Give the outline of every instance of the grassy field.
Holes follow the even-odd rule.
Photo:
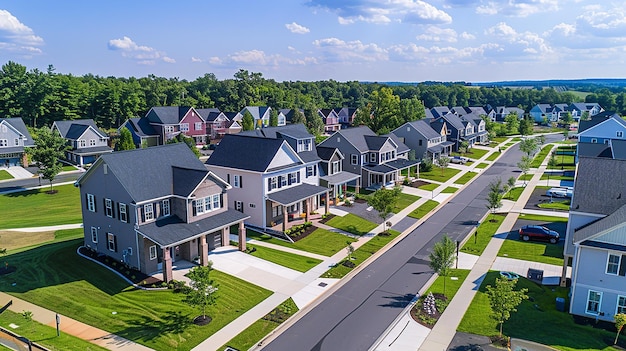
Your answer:
[[[183,296],[169,291],[142,291],[129,286],[112,272],[77,255],[76,250],[83,240],[77,239],[44,244],[38,247],[7,255],[2,259],[18,268],[19,274],[0,280],[0,290],[35,304],[41,305],[59,313],[158,350],[190,349],[272,294],[269,291],[218,271],[212,271],[212,277],[218,285],[217,303],[207,309],[207,314],[212,317],[211,323],[205,326],[196,326],[191,320],[200,314],[198,310],[182,302]]]
[[[558,201],[560,200],[556,199],[552,201],[554,202],[547,202],[539,204],[538,206],[543,209],[548,209],[563,210],[568,211],[570,207],[570,200],[564,200]]]
[[[467,183],[477,175],[479,173],[473,172],[467,172],[455,181],[455,184],[459,184],[462,185]]]
[[[410,217],[418,219],[423,217],[439,205],[439,202],[432,200],[427,200],[426,202],[414,210],[410,213],[407,215]]]
[[[342,217],[337,216],[325,223],[328,225],[359,236],[364,235],[368,233],[372,230],[377,227],[377,224],[366,220],[360,217],[350,213]]]
[[[561,266],[563,265],[563,242],[555,244],[540,242],[526,242],[513,239],[509,239],[504,241],[498,253],[498,256],[523,260],[543,263]]]
[[[546,145],[536,154],[531,163],[531,168],[538,168],[549,153],[553,147],[552,145]]]
[[[525,174],[523,174],[518,177],[518,180],[523,181],[527,181],[531,180],[534,175],[529,173]]]
[[[508,200],[517,201],[521,195],[521,194],[525,188],[523,187],[513,187],[515,188],[511,188],[504,196],[503,199]]]
[[[616,350],[612,347],[608,346],[607,341],[612,344],[615,335],[615,331],[608,331],[588,325],[576,324],[571,315],[565,312],[556,311],[555,297],[565,298],[567,302],[568,288],[546,288],[521,277],[516,287],[529,289],[528,295],[533,299],[524,300],[512,314],[510,319],[504,323],[503,331],[506,336],[525,339],[547,345],[560,350],[571,351]],[[495,285],[495,279],[499,274],[495,272],[489,272],[483,281],[471,304],[457,330],[463,332],[489,336],[498,334],[500,326],[490,317],[491,311],[486,293],[486,285]]]
[[[329,231],[325,229],[318,228],[314,232],[302,239],[292,244],[288,242],[274,238],[268,235],[263,235],[247,229],[247,237],[274,244],[301,250],[326,256],[331,256],[345,248],[348,241],[353,242],[357,240],[345,235]]]
[[[477,255],[481,255],[484,250],[501,224],[505,217],[506,216],[500,214],[494,215],[490,214],[479,226],[476,231],[474,236],[470,238],[466,242],[462,247],[461,251],[471,254]]]
[[[454,193],[459,190],[458,188],[454,187],[446,187],[445,189],[440,192],[443,193]]]
[[[461,171],[456,169],[450,168],[445,168],[443,172],[440,168],[434,166],[430,172],[420,172],[420,178],[424,179],[428,179],[440,182],[442,183],[448,180]]]
[[[438,276],[437,278],[429,288],[426,294],[431,292],[435,294],[439,293],[444,294],[444,280],[445,282],[445,294],[450,301],[454,296],[466,278],[470,271],[471,270],[456,269],[452,268],[448,276],[446,277]],[[453,277],[459,278],[455,280],[451,279]]]
[[[4,170],[0,170],[0,180],[7,180],[15,178],[8,172],[9,171]]]
[[[249,244],[247,247],[255,251],[248,253],[254,256],[300,272],[305,272],[322,262],[321,260],[303,256],[262,246]]]
[[[292,315],[299,310],[293,300],[289,298],[274,310],[262,318],[258,320],[219,349],[220,350],[224,350],[227,346],[239,350],[247,350],[253,347],[267,335]]]
[[[462,156],[474,159],[479,159],[485,155],[489,152],[489,150],[473,148],[470,148],[467,153],[466,153]]]
[[[12,330],[21,336],[28,338],[31,341],[47,348],[52,351],[97,351],[106,349],[79,338],[70,335],[63,332],[57,337],[56,328],[45,325],[32,320],[28,321],[22,314],[7,310],[2,313],[2,318],[0,318],[0,326],[8,330]],[[17,330],[10,327],[11,324],[18,325]]]
[[[546,180],[548,179],[553,180],[557,180],[574,181],[574,177],[570,176],[563,176],[561,171],[553,172],[547,171],[542,174],[541,179],[542,180]]]
[[[0,208],[2,208],[2,220],[0,225],[0,229],[32,227],[77,223],[82,223],[81,202],[78,188],[71,185],[54,186],[58,192],[54,194],[47,194],[48,187],[41,189],[24,191],[0,196]]]
[[[552,167],[548,167],[548,169],[558,169],[571,170],[575,169],[575,165],[574,161],[575,157],[571,155],[556,155],[555,158],[556,164]]]
[[[363,245],[354,251],[351,256],[355,259],[349,261],[357,266],[375,253],[400,234],[400,232],[393,230],[389,230],[390,235],[377,235],[372,238]],[[329,278],[342,278],[353,269],[340,263],[323,274],[322,277]]]
[[[419,189],[428,191],[432,191],[439,187],[442,184],[434,183],[429,183],[420,186]]]
[[[70,165],[63,165],[62,167],[62,171],[65,172],[70,171],[74,171],[78,169],[74,166]]]
[[[399,212],[416,201],[420,199],[420,197],[418,196],[402,193],[401,193],[398,198],[393,209],[393,213],[397,213]]]
[[[475,168],[482,169],[486,168],[489,164],[485,163],[480,163],[476,165]]]

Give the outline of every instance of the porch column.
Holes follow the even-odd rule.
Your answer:
[[[356,179],[355,194],[355,195],[359,193],[360,191],[360,182],[361,178],[360,177]]]
[[[245,251],[246,249],[246,230],[244,226],[244,222],[243,221],[239,223],[238,238],[239,243],[237,248],[241,251]]]
[[[208,265],[208,244],[206,239],[206,235],[203,235],[199,238],[201,246],[200,259],[200,263],[203,267]]]
[[[325,205],[325,213],[329,213],[329,191],[327,190],[325,194],[326,198]]]
[[[222,229],[221,238],[222,245],[225,246],[229,245],[230,241],[230,228],[228,227],[226,227]]]
[[[562,268],[562,274],[560,280],[560,284],[558,284],[562,287],[566,287],[567,279],[567,270],[568,266],[569,256],[565,256]]]
[[[304,202],[305,218],[305,222],[308,222],[309,220],[310,204],[310,202],[311,198],[306,198]]]
[[[288,220],[287,206],[281,205],[282,206],[283,214],[283,218],[282,229],[285,233]]]
[[[164,248],[163,249],[163,279],[165,282],[169,282],[173,279],[172,266],[172,261],[171,259],[170,248],[168,247]]]

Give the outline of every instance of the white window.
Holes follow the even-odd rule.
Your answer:
[[[243,202],[239,201],[235,201],[235,209],[238,211],[243,212]]]
[[[153,204],[145,204],[144,207],[144,220],[147,221],[152,220],[154,219]]]
[[[593,314],[599,314],[600,308],[601,303],[602,293],[597,291],[589,290],[586,309],[586,313]]]
[[[119,217],[120,221],[127,223],[128,223],[127,205],[123,203],[119,203]]]
[[[622,138],[623,136],[623,131],[617,131],[616,133],[616,137]]]
[[[116,238],[114,234],[112,233],[107,233],[107,247],[109,251],[117,252]]]
[[[0,147],[4,147],[8,146],[8,140],[6,139],[0,139]]]
[[[297,182],[297,172],[293,172],[295,173],[289,173],[289,184],[296,184]]]
[[[306,178],[317,175],[316,174],[316,166],[307,166],[306,171]]]
[[[621,256],[619,255],[609,254],[608,256],[606,272],[608,274],[616,275],[618,274]]]
[[[341,163],[340,161],[336,161],[332,163],[332,174],[335,174],[341,172]]]
[[[91,194],[87,194],[87,208],[89,211],[90,212],[96,212],[96,197]]]
[[[233,187],[237,188],[241,188],[240,179],[241,181],[241,176],[239,175],[234,175],[233,182]]]
[[[351,164],[353,165],[357,165],[358,163],[358,155],[356,154],[351,154]]]
[[[105,213],[107,217],[113,217],[113,202],[112,200],[107,198],[106,200],[105,198]]]
[[[204,213],[204,198],[202,198],[194,201],[195,211],[196,209],[196,215],[198,215]]]
[[[212,205],[211,201],[211,197],[210,197],[202,199],[204,200],[204,211],[206,212],[210,212],[212,209],[211,205]]]
[[[188,132],[189,130],[189,123],[182,123],[181,122],[180,127],[181,132]]]
[[[165,127],[164,125],[164,132],[167,133],[173,133],[174,131],[174,127],[170,125],[166,125]]]
[[[14,141],[14,146],[19,146],[19,138],[15,138]]]
[[[90,147],[96,146],[96,140],[94,139],[90,139],[89,142],[89,146],[92,146]]]
[[[219,194],[215,194],[214,196],[213,194],[213,210],[221,208],[221,198]]]
[[[93,243],[98,243],[98,237],[97,228],[95,227],[91,227],[91,239]]]
[[[361,165],[364,165],[366,163],[367,159],[367,154],[362,154],[361,157]]]
[[[370,161],[371,163],[375,163],[376,161],[376,155],[375,153],[371,153],[370,156]]]
[[[617,302],[616,314],[621,313],[626,313],[626,296],[624,296],[618,295]]]
[[[204,123],[201,122],[195,122],[194,127],[195,130],[198,131],[202,130],[203,128],[202,124]]]
[[[297,143],[297,152],[307,151],[311,151],[312,147],[312,143],[310,139],[305,139],[303,140],[298,140]]]
[[[279,176],[280,186],[281,187],[283,187],[287,185],[287,179],[288,175],[286,176]]]
[[[597,143],[597,139],[596,138],[592,138],[591,141],[591,143]]]
[[[169,216],[170,214],[170,203],[169,199],[166,199],[162,201],[162,216]]]
[[[79,147],[86,147],[86,140],[79,140]]]
[[[270,185],[269,190],[276,189],[277,187],[277,177],[271,177],[270,180]]]
[[[277,205],[279,206],[272,206],[272,217],[277,217],[283,213],[282,209],[282,205]]]
[[[157,249],[156,245],[154,245],[149,247],[149,254],[150,260],[155,260],[157,257]]]

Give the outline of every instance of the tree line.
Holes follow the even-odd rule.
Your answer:
[[[30,127],[50,126],[54,121],[86,118],[93,119],[103,128],[116,128],[128,118],[142,116],[153,106],[192,106],[198,108],[218,108],[222,111],[239,111],[246,106],[268,106],[279,109],[284,108],[311,110],[342,107],[367,108],[371,111],[388,115],[397,110],[405,115],[416,113],[422,105],[428,108],[436,106],[516,106],[528,111],[537,103],[570,103],[582,100],[571,92],[558,92],[553,89],[516,89],[497,87],[474,87],[461,84],[399,84],[365,83],[356,81],[338,82],[333,80],[308,82],[300,81],[279,82],[264,78],[261,73],[240,70],[230,79],[218,80],[214,74],[208,73],[191,81],[183,79],[158,77],[154,75],[139,78],[131,77],[103,77],[91,74],[80,76],[57,73],[51,64],[45,72],[10,61],[0,68],[0,117],[22,117]],[[602,88],[586,96],[585,102],[597,102],[607,110],[612,110],[622,113],[626,113],[626,91],[622,88],[613,90]],[[380,100],[391,99],[394,106],[392,110],[378,109]],[[390,90],[381,91],[384,86]],[[407,118],[394,116],[402,120]],[[390,128],[384,125],[379,128]]]

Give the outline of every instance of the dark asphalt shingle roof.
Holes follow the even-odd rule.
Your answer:
[[[327,161],[330,160],[337,149],[335,148],[321,146],[317,146],[317,153],[320,159]]]
[[[14,117],[10,118],[0,118],[0,123],[4,122],[10,125],[26,138],[24,141],[24,146],[28,147],[30,146],[34,146],[34,142],[22,118],[18,117]],[[5,147],[3,150],[7,150]]]
[[[335,137],[335,135],[341,135],[346,140],[352,144],[359,152],[364,153],[370,150],[364,136],[377,136],[371,129],[366,126],[360,126],[352,128],[342,129],[338,131],[330,137]]]
[[[613,212],[626,203],[626,177],[622,176],[626,173],[626,160],[620,160],[608,158],[584,157],[579,158],[571,207],[573,211],[607,215]]]
[[[391,139],[397,146],[396,150],[396,154],[403,154],[410,151],[410,148],[407,146],[401,141],[399,137],[392,133],[388,134],[385,134],[384,137],[387,137]]]
[[[626,140],[622,140],[614,139],[615,140],[611,140],[612,156],[616,159],[626,160]]]
[[[608,145],[597,143],[589,143],[579,142],[577,146],[577,154],[580,158],[581,156],[586,157],[613,157],[610,149],[612,148]],[[608,149],[608,154],[606,153]]]
[[[376,151],[380,150],[387,140],[388,138],[386,137],[365,135],[364,138],[368,147],[369,152],[370,151]]]
[[[246,214],[229,208],[227,211],[196,221],[190,223],[186,223],[177,216],[172,216],[161,218],[143,225],[140,225],[138,231],[162,247],[169,246],[180,243],[185,242],[197,237],[208,234],[229,225],[235,224],[249,218]]]
[[[343,171],[338,173],[330,175],[320,176],[320,179],[327,181],[330,185],[343,184],[360,178],[360,175],[345,171]]]
[[[140,118],[133,118],[129,119],[129,125],[135,132],[138,136],[143,137],[154,136],[158,136],[158,133],[154,129],[147,118],[144,117]]]
[[[407,122],[406,124],[410,125],[413,128],[417,131],[423,136],[427,139],[431,139],[440,138],[441,136],[438,132],[433,129],[430,124],[423,120],[416,120],[418,121]],[[399,127],[398,129],[402,128],[406,128],[406,125]]]
[[[201,109],[196,109],[196,111],[201,117],[203,119],[210,122],[214,121],[221,113],[221,111],[217,108],[205,108]]]
[[[626,221],[626,205],[621,205],[617,210],[605,217],[594,221],[574,231],[573,240],[574,243],[580,242],[584,240],[591,239],[601,233],[621,226],[624,226]]]
[[[206,170],[191,169],[178,167],[179,166],[172,166],[172,173],[173,171],[172,177],[173,181],[172,190],[173,195],[177,195],[187,197],[191,194],[200,182],[202,182],[208,173]]]
[[[281,139],[264,138],[234,134],[227,134],[220,142],[219,146],[207,160],[206,164],[210,166],[219,166],[259,172],[263,172],[267,170],[272,160],[278,151],[286,141]]]
[[[108,146],[95,146],[97,147],[92,147],[78,148],[70,151],[73,152],[71,153],[83,155],[98,154],[104,153],[111,152],[114,150]]]
[[[268,194],[268,199],[274,202],[278,203],[282,205],[290,205],[299,201],[301,201],[313,196],[326,193],[328,189],[323,187],[310,184],[306,183],[302,183],[302,184],[272,193]]]
[[[158,106],[156,107],[152,107],[146,116],[151,122],[161,124],[178,124],[185,115],[192,107],[174,106]]]
[[[100,131],[93,119],[77,119],[79,120],[55,121],[54,124],[59,131],[62,136],[67,139],[77,140],[85,131],[89,126],[98,134],[103,138],[108,137],[101,131]]]

